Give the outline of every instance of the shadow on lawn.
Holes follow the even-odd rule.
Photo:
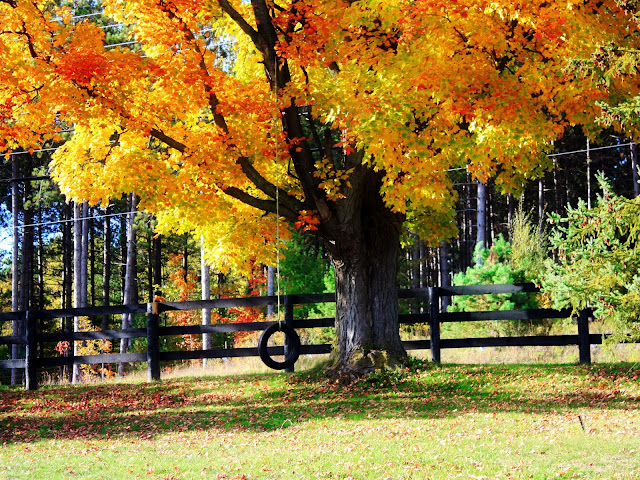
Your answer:
[[[72,387],[49,387],[36,392],[9,390],[0,391],[0,443],[27,442],[49,439],[93,439],[120,437],[151,439],[163,433],[205,430],[235,430],[269,431],[313,420],[342,418],[359,419],[418,419],[450,417],[472,412],[515,412],[546,413],[591,408],[638,409],[640,402],[637,365],[618,368],[563,366],[533,366],[519,367],[497,366],[469,367],[461,366],[439,367],[427,366],[423,370],[375,375],[346,387],[301,375],[278,377],[271,375],[240,377],[176,380],[155,384],[119,384]]]

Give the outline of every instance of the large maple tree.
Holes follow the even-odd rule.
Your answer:
[[[613,0],[534,0],[525,2],[470,0],[250,0],[103,0],[104,15],[129,27],[136,46],[105,47],[103,31],[93,23],[72,18],[71,10],[38,1],[0,0],[0,147],[5,151],[63,141],[52,165],[53,174],[69,198],[100,203],[134,190],[140,197],[140,208],[158,215],[160,226],[205,235],[210,257],[220,268],[250,256],[270,263],[280,221],[312,231],[324,241],[336,271],[337,325],[336,365],[361,371],[404,362],[406,355],[399,337],[396,276],[401,230],[405,224],[431,242],[452,232],[454,192],[449,176],[450,168],[466,168],[478,179],[492,178],[504,190],[515,190],[548,167],[544,153],[568,124],[590,123],[604,94],[586,79],[573,78],[564,70],[568,58],[589,55],[600,42],[628,41],[628,20]],[[67,140],[56,133],[72,125],[73,133]]]

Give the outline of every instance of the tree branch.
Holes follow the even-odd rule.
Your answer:
[[[278,213],[289,221],[295,223],[298,219],[298,213],[281,204],[279,206],[275,200],[266,200],[257,198],[236,187],[228,187],[222,191],[228,195],[248,205],[265,212],[274,214]]]
[[[187,149],[186,145],[178,141],[167,135],[158,129],[154,128],[149,131],[151,136],[164,143],[168,146],[182,153],[185,153]]]
[[[249,36],[256,47],[263,53],[267,51],[267,45],[264,39],[259,34],[244,18],[227,0],[218,0],[218,3],[222,10],[230,16],[243,31],[243,32]]]
[[[280,204],[293,211],[299,211],[305,209],[304,204],[290,195],[284,190],[276,186],[264,178],[253,166],[247,157],[241,157],[237,161],[246,177],[261,191],[274,200],[278,197]]]

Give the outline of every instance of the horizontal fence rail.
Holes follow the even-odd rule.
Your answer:
[[[257,347],[243,348],[215,348],[204,350],[178,351],[160,351],[160,337],[262,331],[274,322],[222,323],[208,325],[160,326],[160,315],[167,312],[248,307],[264,307],[279,304],[278,296],[255,297],[95,307],[0,313],[0,322],[16,321],[24,324],[24,334],[0,336],[0,345],[20,345],[24,351],[24,358],[0,360],[0,369],[25,369],[25,388],[32,390],[38,388],[38,374],[41,368],[80,365],[147,362],[148,380],[160,380],[160,362],[217,358],[255,357],[259,355]],[[578,345],[580,363],[590,363],[590,345],[601,344],[604,336],[589,333],[589,312],[583,310],[577,317],[577,335],[441,339],[440,324],[450,322],[546,319],[563,319],[572,317],[571,309],[560,310],[542,309],[481,312],[440,312],[439,298],[460,295],[476,295],[522,293],[534,293],[540,291],[532,284],[510,284],[506,285],[482,285],[423,288],[399,291],[399,299],[423,299],[425,303],[424,312],[399,315],[399,323],[406,325],[425,324],[429,326],[429,338],[402,342],[407,350],[430,349],[432,362],[440,362],[442,348],[498,347],[509,346],[555,346]],[[38,357],[38,346],[47,343],[125,339],[146,338],[148,351],[144,352],[48,357]],[[122,314],[146,314],[147,327],[119,330],[43,333],[43,322],[52,319],[79,317],[96,317]],[[294,319],[294,306],[299,305],[335,302],[335,293],[318,294],[286,295],[280,298],[284,311],[284,322],[296,329],[305,329],[335,326],[335,318]],[[300,353],[310,355],[331,353],[332,347],[328,344],[301,345]],[[268,348],[270,355],[286,355],[288,346]]]

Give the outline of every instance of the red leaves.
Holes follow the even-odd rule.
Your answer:
[[[58,60],[56,71],[61,76],[73,81],[80,85],[88,86],[95,77],[103,77],[108,68],[108,62],[104,56],[94,51],[86,49],[71,49]]]
[[[318,230],[318,225],[320,224],[320,220],[317,216],[317,210],[310,211],[306,210],[302,210],[299,215],[298,219],[295,223],[295,228],[300,229],[304,231],[313,231]]]

